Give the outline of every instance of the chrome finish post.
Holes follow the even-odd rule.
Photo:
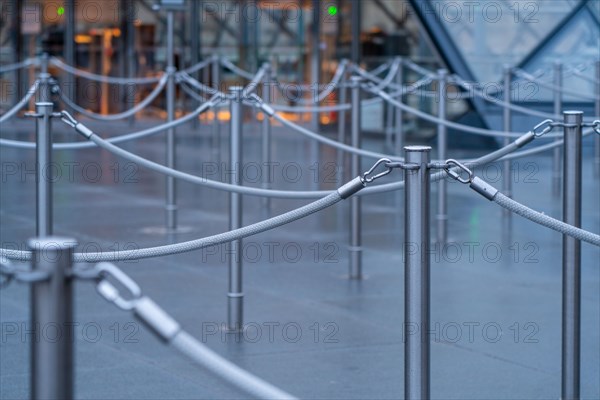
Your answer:
[[[429,210],[430,206],[430,170],[428,166],[430,161],[430,146],[407,146],[405,148],[406,162],[420,165],[419,170],[406,170],[405,175],[405,230],[404,235],[405,291],[404,296],[405,318],[403,329],[403,337],[405,353],[404,392],[406,400],[420,400],[429,399],[430,379],[430,346],[429,339],[430,309],[430,236],[429,226],[430,220]]]
[[[73,349],[74,345],[73,328],[73,305],[71,280],[68,274],[73,265],[73,252],[76,245],[75,239],[49,236],[45,238],[37,238],[29,240],[28,245],[32,253],[32,264],[33,270],[49,273],[49,279],[32,283],[31,290],[31,324],[34,336],[31,342],[31,399],[36,400],[42,400],[73,399],[73,393],[74,381],[73,377],[74,367]]]
[[[241,331],[243,324],[243,303],[242,280],[242,239],[231,242],[231,251],[229,251],[229,274],[228,303],[228,320],[227,329],[230,331]],[[243,87],[240,86],[230,87],[231,105],[230,103],[231,122],[229,150],[230,154],[229,165],[230,183],[236,185],[242,185],[242,126],[243,112],[242,97]],[[242,227],[242,197],[239,193],[229,192],[229,231]]]
[[[578,400],[580,393],[580,363],[581,309],[581,241],[563,234],[562,247],[563,281],[562,294],[562,389],[561,400]],[[579,111],[565,111],[564,116],[565,127],[564,132],[563,181],[563,222],[581,228],[582,178],[582,129],[583,113]]]

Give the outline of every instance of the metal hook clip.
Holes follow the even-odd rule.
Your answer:
[[[446,166],[444,170],[449,176],[458,181],[464,184],[469,184],[473,181],[474,173],[463,164],[454,159],[447,159],[446,162]],[[463,178],[457,173],[452,170],[452,166],[456,166],[469,175],[467,179]]]
[[[371,168],[362,175],[361,180],[364,183],[370,183],[379,178],[387,175],[392,172],[393,168],[387,165],[392,161],[387,158],[382,158],[375,163]],[[385,164],[386,168],[384,171],[371,177],[369,177],[377,167],[382,164]]]
[[[74,128],[78,125],[78,121],[68,112],[64,110],[60,112],[61,117],[61,121],[70,126]]]
[[[551,131],[554,127],[554,121],[551,119],[546,119],[535,126],[531,131],[533,133],[535,137],[540,137]],[[543,127],[545,127],[539,133],[538,130]]]
[[[131,310],[134,308],[137,301],[141,296],[141,289],[133,280],[117,267],[113,264],[105,262],[96,264],[94,268],[101,277],[101,278],[96,287],[98,293],[108,301],[115,304],[118,307],[123,310]],[[117,288],[105,278],[109,276],[113,278],[127,289],[132,295],[131,299],[127,300],[123,298]]]

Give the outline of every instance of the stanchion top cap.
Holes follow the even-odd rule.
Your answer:
[[[431,151],[432,148],[430,146],[416,145],[413,145],[409,146],[405,146],[404,149],[405,151],[416,152],[427,152]]]
[[[57,250],[55,251],[63,250],[72,249],[76,247],[78,243],[75,238],[60,236],[50,236],[46,237],[40,237],[32,238],[27,241],[28,247],[32,250],[41,250],[48,251]]]

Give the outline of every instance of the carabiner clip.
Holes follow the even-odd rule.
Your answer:
[[[469,184],[473,181],[474,173],[463,164],[454,159],[448,159],[446,162],[446,166],[444,170],[449,176],[463,184]],[[468,174],[468,179],[463,178],[457,173],[452,170],[450,166],[455,166]]]
[[[546,119],[538,124],[533,128],[531,132],[533,133],[535,137],[540,137],[551,131],[554,127],[553,125],[554,121],[550,119]],[[541,127],[545,127],[540,131],[542,132],[537,132]]]
[[[361,180],[364,184],[373,182],[375,180],[388,174],[392,172],[392,168],[387,165],[389,163],[391,163],[391,160],[387,158],[382,158],[375,163],[369,170],[362,175]],[[377,167],[382,164],[386,164],[386,168],[384,171],[371,177],[369,177]]]
[[[96,287],[99,294],[108,301],[114,304],[121,309],[126,311],[131,310],[134,308],[137,301],[141,296],[141,289],[132,279],[121,270],[113,264],[107,262],[97,263],[94,269],[98,272],[100,279]],[[122,297],[118,289],[106,279],[109,276],[113,278],[127,289],[131,295],[131,299],[126,299]]]

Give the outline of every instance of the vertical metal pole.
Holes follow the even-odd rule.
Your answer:
[[[41,237],[52,235],[52,210],[53,206],[52,197],[52,178],[51,174],[52,156],[51,120],[53,111],[53,103],[49,102],[37,102],[36,105],[36,177],[36,236]]]
[[[271,186],[272,180],[270,164],[271,162],[271,135],[272,131],[270,118],[267,114],[263,112],[262,131],[262,143],[261,141],[263,169],[262,180],[263,178],[262,187],[268,190]],[[271,93],[273,89],[273,82],[274,82],[272,69],[269,64],[265,64],[265,77],[263,81],[263,86],[262,99],[268,104],[272,102],[272,97]],[[270,198],[266,197],[263,200],[263,205],[268,208],[270,208]]]
[[[231,242],[231,250],[229,253],[229,280],[228,303],[228,330],[233,331],[238,331],[242,329],[243,323],[243,303],[242,280],[242,239]],[[229,146],[230,154],[229,167],[230,183],[236,185],[242,185],[242,117],[243,119],[242,97],[243,87],[236,86],[230,88],[231,101],[230,106],[231,117],[230,140]],[[242,197],[239,193],[229,192],[229,231],[242,227]]]
[[[579,400],[580,378],[580,334],[581,322],[580,318],[581,310],[581,242],[563,234],[562,254],[563,272],[562,317],[562,392],[561,400]],[[577,111],[565,111],[564,116],[564,143],[563,174],[564,178],[563,189],[563,221],[577,227],[581,227],[582,159],[582,130],[583,112]]]
[[[12,0],[10,2],[9,9],[14,13],[10,21],[11,29],[10,33],[12,45],[11,47],[12,57],[12,62],[16,63],[21,61],[23,48],[22,21],[21,15],[25,2],[18,0]],[[23,72],[20,68],[13,71],[14,87],[14,91],[12,101],[13,104],[17,103],[20,99],[22,91],[22,87],[21,85]],[[4,25],[4,18],[3,20],[3,27]]]
[[[311,75],[312,84],[311,93],[314,107],[318,106],[317,97],[318,97],[321,68],[320,37],[320,18],[321,12],[319,0],[313,0],[312,3],[313,10],[312,27],[312,52]],[[319,132],[319,112],[314,112],[312,116],[311,128],[315,132]]]
[[[346,143],[346,110],[338,110],[338,130],[337,141],[340,143]],[[344,176],[345,152],[338,149],[337,154],[337,183],[340,184],[344,181]],[[339,92],[339,104],[346,104],[349,79],[347,79],[347,72],[344,72],[340,81]]]
[[[75,239],[51,236],[46,238],[37,238],[29,240],[28,245],[32,253],[32,269],[47,272],[51,277],[47,280],[33,283],[31,289],[31,325],[34,332],[34,337],[31,341],[31,396],[32,400],[51,399],[73,399],[73,365],[74,361],[73,356],[73,317],[72,284],[68,274],[73,265],[73,251],[76,244]]]
[[[600,117],[600,61],[595,62],[595,69],[596,89],[595,94],[596,98],[595,103],[595,112],[594,116],[597,118]],[[595,143],[594,150],[595,158],[594,177],[600,177],[600,135],[595,135]]]
[[[212,147],[215,157],[215,159],[218,163],[220,160],[221,143],[220,130],[220,124],[218,118],[218,107],[213,107],[214,112],[214,116],[212,126]],[[221,90],[220,78],[221,66],[221,61],[219,56],[216,56],[211,66],[212,71],[211,71],[213,86],[213,88],[219,91]]]
[[[403,111],[399,107],[395,107],[395,132],[394,153],[399,155],[404,147],[403,117]],[[395,83],[400,87],[402,87],[404,80],[404,64],[405,63],[401,62],[396,76]],[[401,93],[398,99],[401,102],[403,102],[403,97]]]
[[[556,88],[554,91],[554,114],[559,116],[562,112],[562,64],[558,61],[554,63],[554,85]],[[560,175],[561,169],[560,165],[561,155],[561,150],[560,146],[556,146],[553,151],[552,181],[552,190],[554,195],[558,196],[560,192],[561,179]],[[554,141],[560,140],[557,136]]]
[[[353,196],[350,200],[350,236],[349,257],[350,261],[349,270],[349,275],[350,279],[362,279],[362,248],[361,213],[361,196]],[[362,78],[358,76],[351,76],[351,99],[352,103],[351,130],[351,146],[357,148],[361,148],[361,88]],[[351,176],[355,177],[360,174],[360,155],[353,153],[351,156]]]
[[[167,88],[167,121],[170,122],[174,120],[175,106],[175,85],[174,46],[174,12],[168,9],[167,14],[167,71],[168,75]],[[175,230],[177,226],[176,184],[174,177],[166,176],[166,224],[168,230]],[[175,139],[175,128],[168,128],[166,138],[166,153],[167,167],[176,169]]]
[[[50,76],[48,72],[49,57],[47,53],[43,53],[41,58],[40,73],[40,77],[39,75],[40,80],[39,101],[42,102],[50,102],[50,90],[48,81],[49,81]]]
[[[65,21],[64,54],[66,63],[72,67],[76,67],[75,52],[74,30],[75,28],[75,0],[67,0],[65,3]],[[75,91],[75,76],[67,72],[64,72],[65,76],[64,89],[68,96],[73,102],[77,102]],[[101,94],[104,96],[109,96],[108,92]]]
[[[351,7],[351,61],[357,65],[360,61],[361,57],[361,43],[360,39],[361,31],[361,4],[363,0],[352,0]]]
[[[503,192],[507,197],[512,197],[512,184],[511,161],[506,159],[503,163]],[[504,80],[503,84],[504,102],[511,105],[511,94],[512,72],[512,68],[506,64],[503,69]],[[511,132],[512,128],[512,110],[505,105],[503,108],[503,127],[505,132]],[[509,210],[503,209],[503,216],[510,219],[512,214]],[[510,137],[503,137],[503,145],[505,146],[510,143]]]
[[[436,221],[437,221],[437,242],[443,245],[447,240],[447,179],[442,179],[438,181],[438,197]],[[438,71],[438,118],[446,120],[446,111],[447,71],[442,69]],[[437,127],[437,147],[438,159],[443,160],[447,159],[447,129],[445,125],[440,122]]]
[[[406,400],[422,400],[429,399],[430,377],[430,345],[428,336],[430,320],[430,237],[429,226],[430,218],[429,214],[430,196],[430,173],[428,165],[430,161],[430,146],[407,146],[405,149],[406,161],[420,165],[419,170],[405,171],[405,236],[404,251],[405,273],[405,320],[403,328],[405,355],[404,390]]]
[[[133,1],[127,2],[126,15],[126,21],[125,25],[127,29],[126,41],[127,65],[127,76],[132,79],[136,74],[135,67],[137,58],[135,48],[135,37],[136,29],[134,24],[136,13],[135,8],[137,4]],[[135,103],[135,92],[131,93],[126,86],[126,92],[124,97],[126,100],[126,105],[133,106]],[[137,116],[134,113],[128,120],[130,126],[134,125]]]
[[[190,57],[191,65],[196,65],[200,60],[200,20],[199,11],[201,4],[199,0],[189,2],[190,6],[190,12],[191,16],[190,21]],[[197,130],[199,123],[198,118],[194,118],[193,123],[193,128]],[[196,108],[200,105],[198,101],[192,99],[192,109]],[[200,72],[196,72],[191,75],[196,79],[200,80]]]

